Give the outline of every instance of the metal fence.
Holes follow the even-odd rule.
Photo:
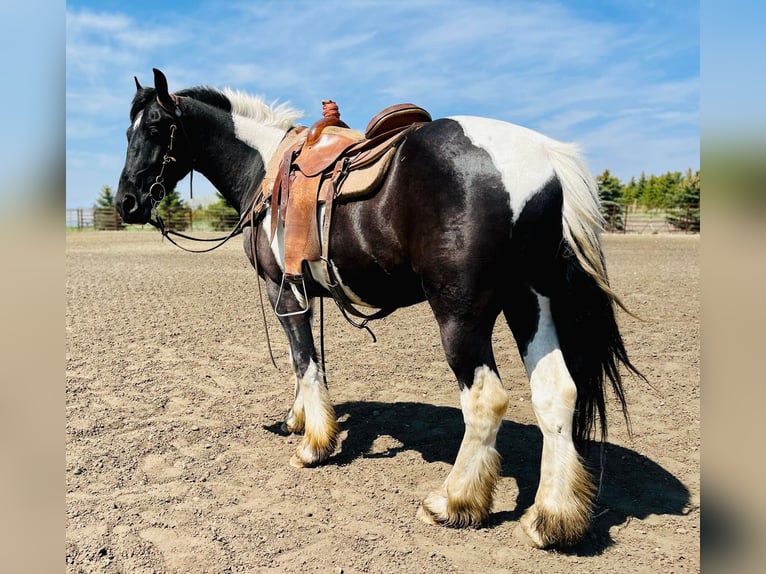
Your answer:
[[[74,209],[66,209],[66,228],[73,228],[82,229],[85,228],[92,228],[94,225],[94,209],[90,208],[78,208]]]
[[[626,210],[618,206],[610,206],[605,215],[607,231],[621,233],[653,234],[660,233],[694,233],[700,231],[699,214],[699,204],[692,204],[680,208],[664,211],[640,211],[630,208]],[[224,231],[232,228],[239,222],[236,213],[219,213],[211,214],[199,211],[195,214],[190,207],[177,212],[166,223],[177,229],[183,229],[203,231]],[[112,208],[79,208],[66,210],[66,228],[86,229],[115,230],[124,227],[116,210]]]
[[[612,205],[605,209],[606,231],[618,233],[652,234],[661,233],[696,233],[700,231],[700,204],[689,204],[681,207],[665,210],[653,210],[649,211]]]
[[[78,229],[115,230],[121,229],[125,226],[115,208],[77,208],[75,209],[66,209],[66,227]],[[194,224],[192,208],[185,208],[173,212],[171,216],[165,218],[165,222],[168,227],[174,229],[192,229]]]

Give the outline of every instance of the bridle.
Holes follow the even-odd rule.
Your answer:
[[[177,128],[176,124],[172,124],[170,127],[170,138],[167,150],[163,157],[160,173],[156,177],[155,182],[150,186],[149,191],[152,203],[152,210],[156,209],[160,202],[164,199],[166,192],[164,185],[164,171],[166,166],[171,162],[175,162],[177,160],[172,155],[175,132]]]
[[[165,166],[177,160],[173,155],[173,146],[178,126],[174,122],[170,127],[170,137],[167,149],[163,157],[160,171],[149,189],[152,207],[156,220],[150,218],[148,222],[160,231],[163,237],[168,239],[172,244],[187,252],[198,253],[209,252],[220,247],[233,237],[242,233],[245,227],[251,227],[250,246],[256,273],[260,275],[258,263],[257,242],[256,234],[270,204],[270,196],[264,194],[263,187],[259,185],[259,190],[248,207],[241,210],[239,221],[226,236],[215,238],[196,238],[166,228],[157,209],[166,194],[164,183]],[[156,101],[161,108],[176,118],[186,141],[187,147],[192,150],[191,143],[183,123],[183,112],[180,106],[180,97],[170,93],[174,108],[169,108],[157,97]],[[324,312],[323,298],[320,296],[320,318],[321,364],[325,386],[327,385],[325,359]],[[258,281],[259,300],[269,353],[272,364],[277,368],[272,350],[266,318],[260,281]],[[190,249],[176,242],[171,235],[194,241],[219,242],[208,249]],[[375,335],[366,324],[371,319],[387,315],[388,311],[384,315],[362,316],[366,319],[359,325],[347,316],[344,305],[335,299],[336,303],[347,321],[358,328],[365,328],[376,342]],[[190,197],[192,193],[191,185],[196,159],[192,153],[192,166],[190,174]]]
[[[170,135],[167,149],[163,157],[160,171],[149,189],[150,196],[152,203],[152,211],[155,211],[159,204],[164,198],[166,194],[166,190],[164,184],[164,172],[167,165],[177,160],[173,155],[173,147],[175,139],[175,133],[180,125],[188,147],[191,151],[192,146],[182,120],[183,112],[180,106],[180,97],[174,94],[170,96],[173,102],[173,108],[169,109],[161,100],[158,95],[155,100],[159,106],[168,113],[177,118],[178,126],[175,122],[170,125]],[[193,192],[191,184],[191,180],[196,162],[196,157],[192,154],[192,165],[190,173],[190,196],[193,197]]]
[[[166,228],[158,210],[159,205],[166,195],[166,190],[164,184],[164,173],[166,166],[172,162],[176,162],[173,152],[176,130],[180,127],[189,150],[193,149],[182,119],[184,114],[180,106],[180,97],[174,94],[169,95],[173,102],[173,108],[170,108],[157,97],[156,102],[164,110],[177,119],[177,123],[172,123],[170,127],[170,136],[167,148],[163,157],[160,171],[149,189],[150,198],[152,203],[152,209],[155,219],[150,218],[147,222],[160,231],[163,237],[167,239],[174,245],[185,251],[196,253],[202,253],[211,251],[221,246],[233,237],[242,233],[245,227],[249,225],[254,227],[265,214],[265,210],[254,213],[256,204],[263,201],[257,194],[249,208],[242,210],[239,221],[229,233],[225,236],[214,238],[197,238]],[[197,250],[188,248],[176,242],[171,236],[172,235],[193,241],[214,242],[219,242],[210,248]],[[196,156],[192,153],[190,176],[190,197],[193,197],[193,175],[196,163]],[[253,220],[258,217],[258,221]]]
[[[225,236],[216,238],[198,238],[174,231],[166,228],[157,208],[159,204],[166,195],[164,184],[164,170],[169,163],[177,161],[173,154],[173,147],[177,126],[174,122],[170,127],[170,137],[167,149],[163,157],[161,168],[149,190],[152,206],[156,219],[149,218],[148,222],[160,231],[163,237],[168,239],[175,246],[185,251],[195,253],[202,253],[209,252],[220,247],[233,237],[242,233],[247,226],[251,227],[251,247],[256,273],[259,274],[256,235],[257,227],[265,216],[268,203],[261,190],[253,199],[252,203],[246,209],[242,209],[239,220],[232,230]],[[191,143],[182,120],[183,112],[180,106],[180,97],[174,94],[170,94],[174,107],[170,109],[157,97],[156,101],[161,108],[176,118],[186,141],[187,147],[192,150]],[[263,302],[263,298],[260,281],[257,281],[262,316],[270,358],[274,367],[278,368],[274,359]],[[215,245],[206,249],[191,249],[181,245],[173,239],[171,235],[194,241],[219,242]],[[192,180],[196,158],[192,153],[192,167],[190,173],[190,197],[193,197],[192,186]],[[324,368],[324,352],[321,360]]]

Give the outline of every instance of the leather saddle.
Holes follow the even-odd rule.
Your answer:
[[[327,99],[323,104],[323,117],[307,129],[296,129],[288,134],[269,165],[262,189],[264,197],[271,197],[272,214],[270,236],[273,241],[277,226],[277,220],[281,220],[284,230],[284,278],[296,285],[303,283],[303,261],[328,260],[330,222],[335,200],[361,199],[372,194],[383,180],[398,146],[409,133],[432,119],[426,110],[412,104],[400,104],[386,108],[372,118],[363,134],[350,128],[341,120],[336,103]],[[320,236],[319,206],[325,204],[325,215]]]

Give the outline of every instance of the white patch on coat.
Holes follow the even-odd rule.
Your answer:
[[[275,235],[270,244],[271,251],[278,265],[283,272],[284,268],[284,228],[278,220]],[[266,233],[270,234],[271,227],[272,209],[269,207],[261,225]]]
[[[572,432],[573,417],[577,395],[577,388],[567,368],[560,346],[550,307],[550,299],[536,293],[539,315],[537,330],[529,344],[523,358],[530,379],[533,409],[543,436],[543,445],[540,480],[534,508],[527,512],[531,518],[541,511],[552,516],[578,516],[578,524],[587,519],[590,493],[588,478],[573,445]],[[533,539],[539,536],[527,522],[532,522],[529,517],[525,522],[528,533]]]
[[[234,115],[232,117],[234,125],[235,134],[238,139],[250,147],[256,149],[260,154],[264,162],[268,162],[271,158],[285,135],[285,130],[277,127],[269,126],[259,123],[255,120],[244,116]]]
[[[572,420],[577,393],[575,384],[567,368],[559,342],[550,307],[550,299],[536,293],[539,309],[539,316],[537,330],[529,344],[523,358],[530,380],[533,406],[544,436],[549,433],[551,437],[560,435],[566,441],[571,443]]]
[[[555,174],[546,148],[552,140],[543,135],[524,127],[494,119],[471,116],[455,116],[448,118],[460,123],[464,133],[474,145],[483,149],[488,153],[494,165],[500,173],[504,186],[510,197],[510,203],[514,223],[519,216],[527,200],[544,186]]]
[[[261,98],[227,88],[221,92],[228,98],[231,105],[231,111],[236,137],[250,147],[258,150],[265,162],[269,161],[288,130],[293,126],[295,120],[303,114],[286,104],[268,106]]]
[[[143,110],[140,110],[136,116],[136,117],[133,123],[132,128],[134,131],[138,129],[143,115]]]

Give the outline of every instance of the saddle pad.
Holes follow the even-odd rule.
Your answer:
[[[339,200],[348,200],[361,198],[377,189],[387,172],[391,161],[398,148],[392,146],[387,152],[377,160],[364,167],[356,169],[350,172],[341,186],[339,191],[335,197]]]

